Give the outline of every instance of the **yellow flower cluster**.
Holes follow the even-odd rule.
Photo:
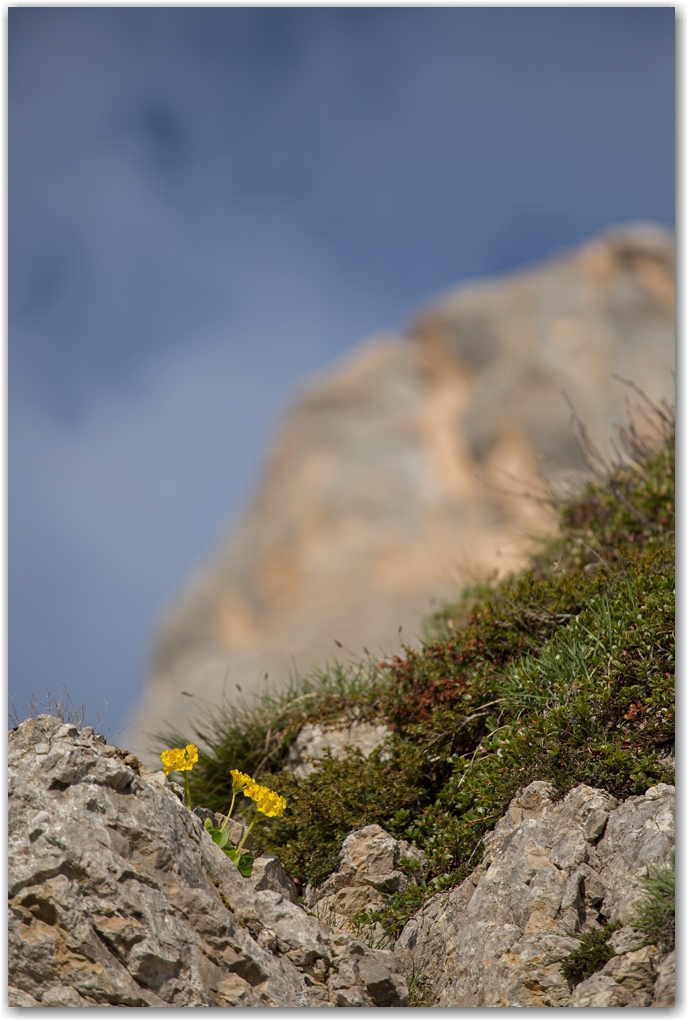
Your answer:
[[[286,800],[275,792],[265,787],[254,784],[249,796],[254,800],[257,810],[269,817],[283,816],[286,806]]]
[[[283,816],[286,806],[286,800],[275,792],[264,786],[258,784],[249,776],[237,770],[231,770],[235,793],[240,791],[246,796],[253,800],[258,811],[269,817]]]
[[[163,764],[164,772],[168,777],[172,770],[180,771],[186,771],[191,770],[198,761],[198,749],[194,744],[190,743],[184,748],[176,748],[163,751],[160,755]]]

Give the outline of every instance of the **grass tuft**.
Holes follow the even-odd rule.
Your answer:
[[[675,948],[675,860],[673,855],[670,863],[653,871],[641,883],[645,894],[637,909],[637,916],[632,926],[646,935],[646,944],[655,944],[663,955]]]
[[[10,695],[9,720],[15,728],[23,721],[28,718],[34,719],[43,714],[53,716],[64,722],[75,726],[80,730],[90,724],[95,732],[100,732],[108,712],[108,708],[105,703],[103,711],[92,717],[88,714],[87,701],[77,706],[64,685],[61,692],[47,690],[43,700],[36,695],[35,690],[30,693],[27,704],[22,702],[17,705],[14,697]]]

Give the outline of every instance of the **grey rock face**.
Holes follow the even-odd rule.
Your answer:
[[[252,873],[248,881],[256,891],[268,889],[278,893],[295,904],[299,902],[296,888],[294,883],[286,874],[278,857],[271,854],[264,854],[255,860]]]
[[[392,893],[404,891],[409,881],[423,878],[427,869],[425,854],[403,840],[397,840],[378,825],[372,824],[349,834],[344,841],[340,855],[341,865],[317,888],[306,886],[305,903],[330,925],[346,930],[353,930],[352,920],[357,913],[381,907]],[[381,927],[375,925],[375,930],[366,934],[379,940],[383,934]],[[411,864],[409,877],[401,866],[403,860]]]
[[[163,775],[127,763],[122,753],[99,737],[45,716],[22,723],[9,737],[9,947],[10,1005],[77,1007],[106,1006],[371,1006],[406,1005],[407,991],[399,960],[388,954],[374,952],[346,933],[334,933],[296,903],[292,886],[276,858],[258,859],[252,879],[244,879],[230,860],[213,844],[199,817],[183,806]]]
[[[544,1006],[622,1006],[651,1005],[654,996],[667,1001],[671,996],[670,964],[661,963],[660,985],[656,978],[656,947],[638,948],[628,927],[616,933],[614,945],[619,954],[572,992],[560,969],[560,961],[581,944],[574,934],[618,920],[628,923],[641,892],[638,881],[650,867],[667,862],[674,845],[674,788],[661,784],[620,804],[604,792],[580,785],[559,802],[554,802],[551,784],[536,781],[522,791],[485,841],[486,850],[482,865],[457,888],[430,898],[403,931],[393,950],[404,962],[407,973],[423,978],[434,993],[434,1005],[445,1007]]]
[[[295,663],[302,673],[336,655],[335,638],[358,654],[366,646],[376,655],[395,652],[402,623],[404,637],[413,641],[433,599],[452,598],[464,583],[493,569],[503,572],[521,565],[528,551],[518,536],[543,533],[554,518],[521,493],[539,490],[541,470],[555,482],[586,470],[571,430],[565,390],[596,444],[602,447],[625,416],[626,389],[612,375],[636,381],[654,401],[674,395],[674,241],[665,231],[637,225],[603,235],[586,245],[528,269],[460,287],[425,307],[405,336],[372,339],[304,391],[280,427],[254,501],[207,568],[192,579],[163,623],[155,648],[155,663],[143,706],[133,715],[131,745],[138,754],[149,750],[145,735],[166,722],[182,730],[198,703],[180,693],[186,691],[215,703],[234,696],[236,683],[250,696],[267,670],[273,683],[282,683]]]
[[[391,732],[385,724],[377,724],[363,720],[354,720],[333,724],[305,724],[289,749],[287,768],[297,776],[304,777],[312,773],[316,767],[315,761],[328,751],[334,759],[346,757],[348,747],[357,748],[366,758],[382,744]]]

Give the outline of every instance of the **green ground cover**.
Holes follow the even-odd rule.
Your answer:
[[[428,880],[392,900],[379,918],[391,936],[398,931],[423,896],[462,880],[481,860],[481,837],[493,828],[517,790],[535,779],[551,780],[561,795],[580,782],[602,788],[621,798],[675,778],[667,752],[674,740],[674,446],[672,414],[653,408],[654,438],[641,440],[631,425],[621,436],[625,454],[609,467],[586,445],[597,478],[559,506],[560,532],[534,555],[530,568],[513,577],[476,587],[426,620],[422,644],[382,662],[369,658],[293,680],[287,690],[241,710],[225,708],[191,734],[165,734],[163,747],[195,738],[204,750],[190,777],[194,802],[215,810],[226,809],[231,789],[230,769],[237,768],[284,795],[288,805],[284,818],[261,818],[253,831],[256,847],[278,854],[299,886],[319,882],[337,866],[342,841],[352,829],[375,822],[421,848],[431,860]],[[388,723],[392,736],[369,758],[327,759],[312,775],[301,779],[282,769],[291,743],[304,723],[366,717]]]

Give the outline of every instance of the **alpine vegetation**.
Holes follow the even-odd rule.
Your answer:
[[[368,658],[292,681],[290,688],[234,713],[226,707],[194,732],[201,749],[189,783],[195,800],[217,811],[232,797],[234,769],[242,769],[255,783],[264,782],[289,804],[282,812],[257,814],[251,825],[256,848],[277,854],[300,889],[320,883],[337,868],[342,843],[350,832],[373,823],[422,851],[430,864],[423,882],[409,882],[374,918],[393,938],[427,895],[460,882],[481,862],[484,841],[518,790],[537,780],[551,782],[560,796],[582,783],[623,799],[661,783],[674,783],[674,419],[670,408],[643,405],[642,431],[631,421],[620,433],[620,453],[608,464],[580,434],[594,477],[575,495],[558,501],[559,534],[539,547],[527,570],[499,581],[488,579],[427,619],[421,644],[382,661]],[[289,746],[306,723],[339,721],[344,726],[357,718],[386,724],[390,736],[367,757],[352,747],[347,758],[324,756],[307,776],[295,776],[287,767]]]

